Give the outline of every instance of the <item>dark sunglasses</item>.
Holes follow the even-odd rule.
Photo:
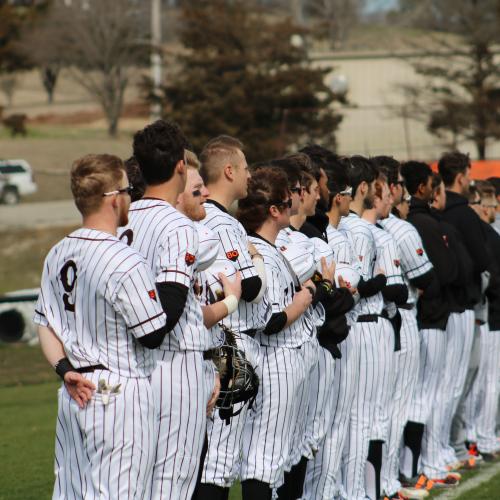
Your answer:
[[[116,190],[104,193],[103,194],[102,196],[104,197],[109,196],[123,194],[131,194],[134,188],[133,185],[130,184],[129,186]]]
[[[303,186],[298,186],[300,187],[294,187],[290,188],[290,192],[293,193],[301,194],[299,193],[301,193],[303,188],[301,187]]]
[[[200,189],[198,189],[193,191],[192,192],[192,196],[194,197],[198,197],[202,195],[200,194],[202,194]]]
[[[274,205],[274,206],[278,207],[291,208],[292,206],[292,200],[290,197],[288,200],[284,201],[272,201],[270,202],[270,206]]]

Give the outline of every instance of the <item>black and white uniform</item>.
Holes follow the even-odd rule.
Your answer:
[[[342,454],[348,434],[348,426],[350,413],[355,392],[355,380],[351,374],[359,372],[359,348],[356,337],[352,333],[338,346],[342,356],[335,361],[331,387],[328,397],[329,403],[324,409],[327,417],[325,435],[314,458],[308,462],[303,498],[309,500],[334,498],[340,486],[340,469]],[[361,268],[351,243],[352,239],[350,233],[345,231],[341,232],[329,224],[326,229],[329,246],[332,250],[334,259],[336,264],[350,265],[357,270]],[[349,324],[354,325],[356,316],[356,307],[346,314]]]
[[[349,337],[356,336],[359,343],[359,374],[350,415],[349,428],[349,436],[345,453],[342,498],[363,500],[366,496],[365,487],[365,474],[370,440],[384,440],[387,432],[385,414],[379,403],[380,388],[387,380],[387,371],[386,366],[391,360],[393,354],[392,343],[394,334],[390,322],[381,316],[384,306],[383,295],[379,292],[369,297],[360,299],[356,307],[358,315]],[[352,236],[355,251],[361,266],[361,275],[365,281],[374,277],[377,258],[377,248],[372,231],[372,225],[352,212],[346,217],[342,218],[339,229],[345,228]]]
[[[201,305],[195,293],[194,286],[196,275],[196,257],[198,253],[199,238],[193,222],[164,200],[144,198],[131,204],[129,212],[129,224],[121,236],[126,236],[132,247],[144,255],[152,270],[157,283],[177,283],[188,288],[187,298],[184,309],[179,320],[156,351],[158,364],[151,378],[157,407],[158,437],[152,489],[152,497],[166,499],[190,499],[194,490],[206,426],[206,407],[213,387],[207,387],[206,365],[202,354],[213,346],[213,335],[204,326]]]
[[[309,324],[302,315],[291,325],[272,335],[266,335],[262,330],[258,332],[255,338],[261,346],[261,362],[258,368],[258,374],[261,382],[254,408],[246,422],[243,439],[243,458],[241,472],[241,480],[255,479],[268,484],[273,488],[277,488],[283,483],[284,473],[288,465],[293,439],[291,431],[296,428],[300,407],[298,403],[304,381],[306,360],[303,347],[313,333]],[[292,302],[298,280],[288,263],[276,246],[258,236],[250,236],[249,239],[263,257],[268,287],[268,293],[273,313],[281,313]]]
[[[310,306],[303,317],[311,334],[303,346],[305,366],[305,376],[297,403],[298,407],[297,427],[292,430],[292,440],[291,451],[286,469],[289,470],[300,461],[302,456],[311,458],[317,449],[317,444],[312,434],[314,425],[318,426],[320,417],[317,398],[324,396],[324,391],[319,390],[318,364],[320,347],[316,335],[316,328],[322,324],[325,318],[324,309],[320,303],[316,307]],[[315,260],[315,246],[313,241],[298,231],[287,228],[279,232],[276,241],[276,245],[289,264],[298,279],[298,283],[302,284],[312,277],[316,271],[317,264]],[[318,412],[313,410],[318,407]]]
[[[202,482],[213,484],[222,487],[230,487],[239,476],[242,450],[242,441],[243,431],[248,412],[248,403],[234,408],[242,411],[230,419],[228,424],[219,417],[218,410],[214,411],[214,417],[208,421],[207,431],[208,439],[208,449],[202,472]],[[240,272],[242,280],[257,276],[257,272],[254,266],[248,250],[248,236],[242,225],[219,204],[211,201],[205,203],[206,217],[201,223],[206,227],[211,229],[218,237],[220,244],[217,261],[226,262]],[[259,343],[253,338],[257,330],[264,328],[271,315],[271,309],[266,293],[257,304],[240,300],[236,311],[221,322],[235,333],[238,348],[242,350],[249,361],[256,369],[259,365],[261,356]]]
[[[420,340],[416,317],[416,309],[417,291],[409,281],[423,275],[431,270],[432,266],[423,248],[422,240],[414,227],[409,223],[391,214],[388,218],[379,222],[382,227],[393,236],[396,243],[402,276],[409,291],[409,297],[406,306],[399,308],[402,321],[400,336],[400,350],[395,353],[395,381],[392,396],[392,412],[389,436],[384,449],[384,455],[382,479],[382,489],[389,496],[397,492],[401,487],[399,480],[399,450],[404,427],[407,421],[413,394],[418,378],[420,351]]]
[[[153,351],[142,346],[137,339],[164,327],[166,319],[158,299],[154,281],[148,265],[138,253],[110,234],[92,229],[78,229],[63,239],[51,249],[44,263],[40,294],[36,307],[34,320],[37,324],[50,327],[62,343],[67,357],[75,369],[97,367],[84,375],[99,388],[83,410],[72,400],[63,384],[58,393],[58,415],[56,432],[55,483],[53,499],[82,498],[149,498],[155,447],[154,401],[150,378],[155,365]],[[101,381],[116,389],[109,394],[98,387]]]

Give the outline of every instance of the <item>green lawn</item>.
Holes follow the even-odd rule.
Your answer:
[[[496,499],[500,498],[500,474],[498,474],[489,481],[457,497],[457,500],[489,500]]]
[[[0,345],[0,462],[1,466],[0,481],[0,500],[42,500],[51,498],[53,483],[53,465],[54,439],[57,405],[57,389],[59,385],[57,378],[45,361],[39,348],[22,345],[14,345],[10,346]],[[239,500],[241,495],[237,486],[231,493],[230,500]]]

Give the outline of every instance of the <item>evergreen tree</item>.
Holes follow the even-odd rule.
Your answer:
[[[342,118],[332,107],[334,96],[324,82],[325,70],[312,68],[304,48],[297,41],[300,30],[288,20],[272,20],[250,2],[239,0],[193,0],[184,4],[182,14],[180,36],[186,50],[179,58],[179,69],[162,89],[160,99],[165,116],[178,122],[198,150],[211,138],[219,134],[229,134],[237,137],[244,142],[249,161],[274,157],[298,145],[311,141],[335,148],[335,131]],[[154,99],[150,91],[149,98]]]

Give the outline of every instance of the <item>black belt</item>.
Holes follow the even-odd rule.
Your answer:
[[[380,316],[376,314],[366,314],[362,315],[359,315],[356,320],[356,321],[361,323],[368,322],[378,322],[378,319]]]
[[[98,365],[95,365],[84,367],[77,368],[76,371],[79,373],[91,373],[97,370],[104,370],[108,371],[108,368],[101,364],[96,364]]]
[[[203,359],[206,360],[212,360],[214,357],[214,351],[212,348],[211,350],[207,350],[203,352]]]
[[[411,304],[406,303],[406,304],[399,305],[398,308],[406,310],[412,310],[414,306],[415,305]]]

